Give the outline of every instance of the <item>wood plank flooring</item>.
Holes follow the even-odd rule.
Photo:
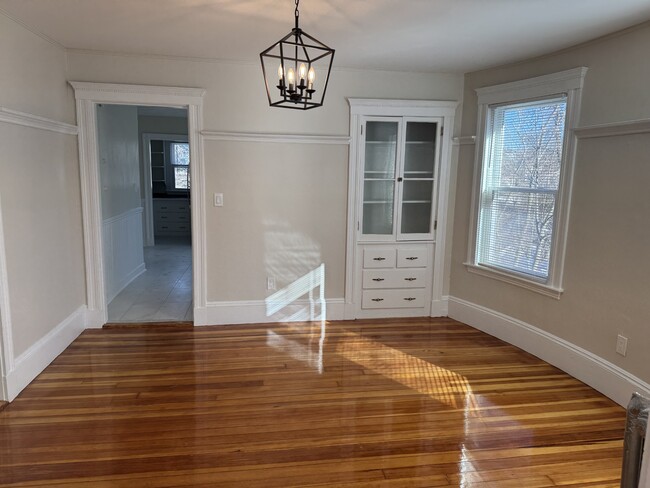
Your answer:
[[[168,488],[173,487],[458,487],[469,488],[618,487],[625,416],[624,409],[582,383],[526,353],[452,319],[421,319],[203,327],[110,328],[86,331],[0,414],[0,487]]]

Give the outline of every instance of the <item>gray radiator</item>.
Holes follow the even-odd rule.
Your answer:
[[[650,410],[650,399],[645,398],[637,393],[634,393],[628,405],[624,442],[624,451],[621,481],[621,488],[639,488],[639,480],[640,480],[646,434],[648,427],[648,418]]]

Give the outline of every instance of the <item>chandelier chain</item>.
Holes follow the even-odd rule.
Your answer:
[[[298,18],[299,16],[299,1],[301,0],[295,0],[295,17]]]

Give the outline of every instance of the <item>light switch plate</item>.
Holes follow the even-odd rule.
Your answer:
[[[628,338],[624,336],[619,334],[617,337],[616,350],[617,353],[623,356],[626,356],[626,352],[628,340]]]
[[[215,193],[214,196],[214,206],[216,207],[220,207],[224,206],[224,197],[222,193]]]

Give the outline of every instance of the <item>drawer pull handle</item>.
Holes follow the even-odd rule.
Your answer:
[[[160,209],[162,210],[166,210],[169,208],[165,206],[161,206]]]
[[[414,281],[418,279],[414,277],[410,277],[408,278],[404,278],[404,280],[409,281]]]
[[[412,301],[417,299],[413,297],[412,297],[408,297],[403,299],[406,301]]]
[[[387,258],[381,257],[376,257],[374,258],[373,259],[373,260],[378,261],[383,261]]]
[[[372,281],[380,282],[385,280],[382,278],[373,278]]]
[[[383,298],[372,298],[374,299],[370,299],[375,302],[380,302],[384,300]]]
[[[406,260],[410,260],[411,261],[419,259],[417,258],[419,257],[415,257],[411,256],[412,257],[406,257]]]

